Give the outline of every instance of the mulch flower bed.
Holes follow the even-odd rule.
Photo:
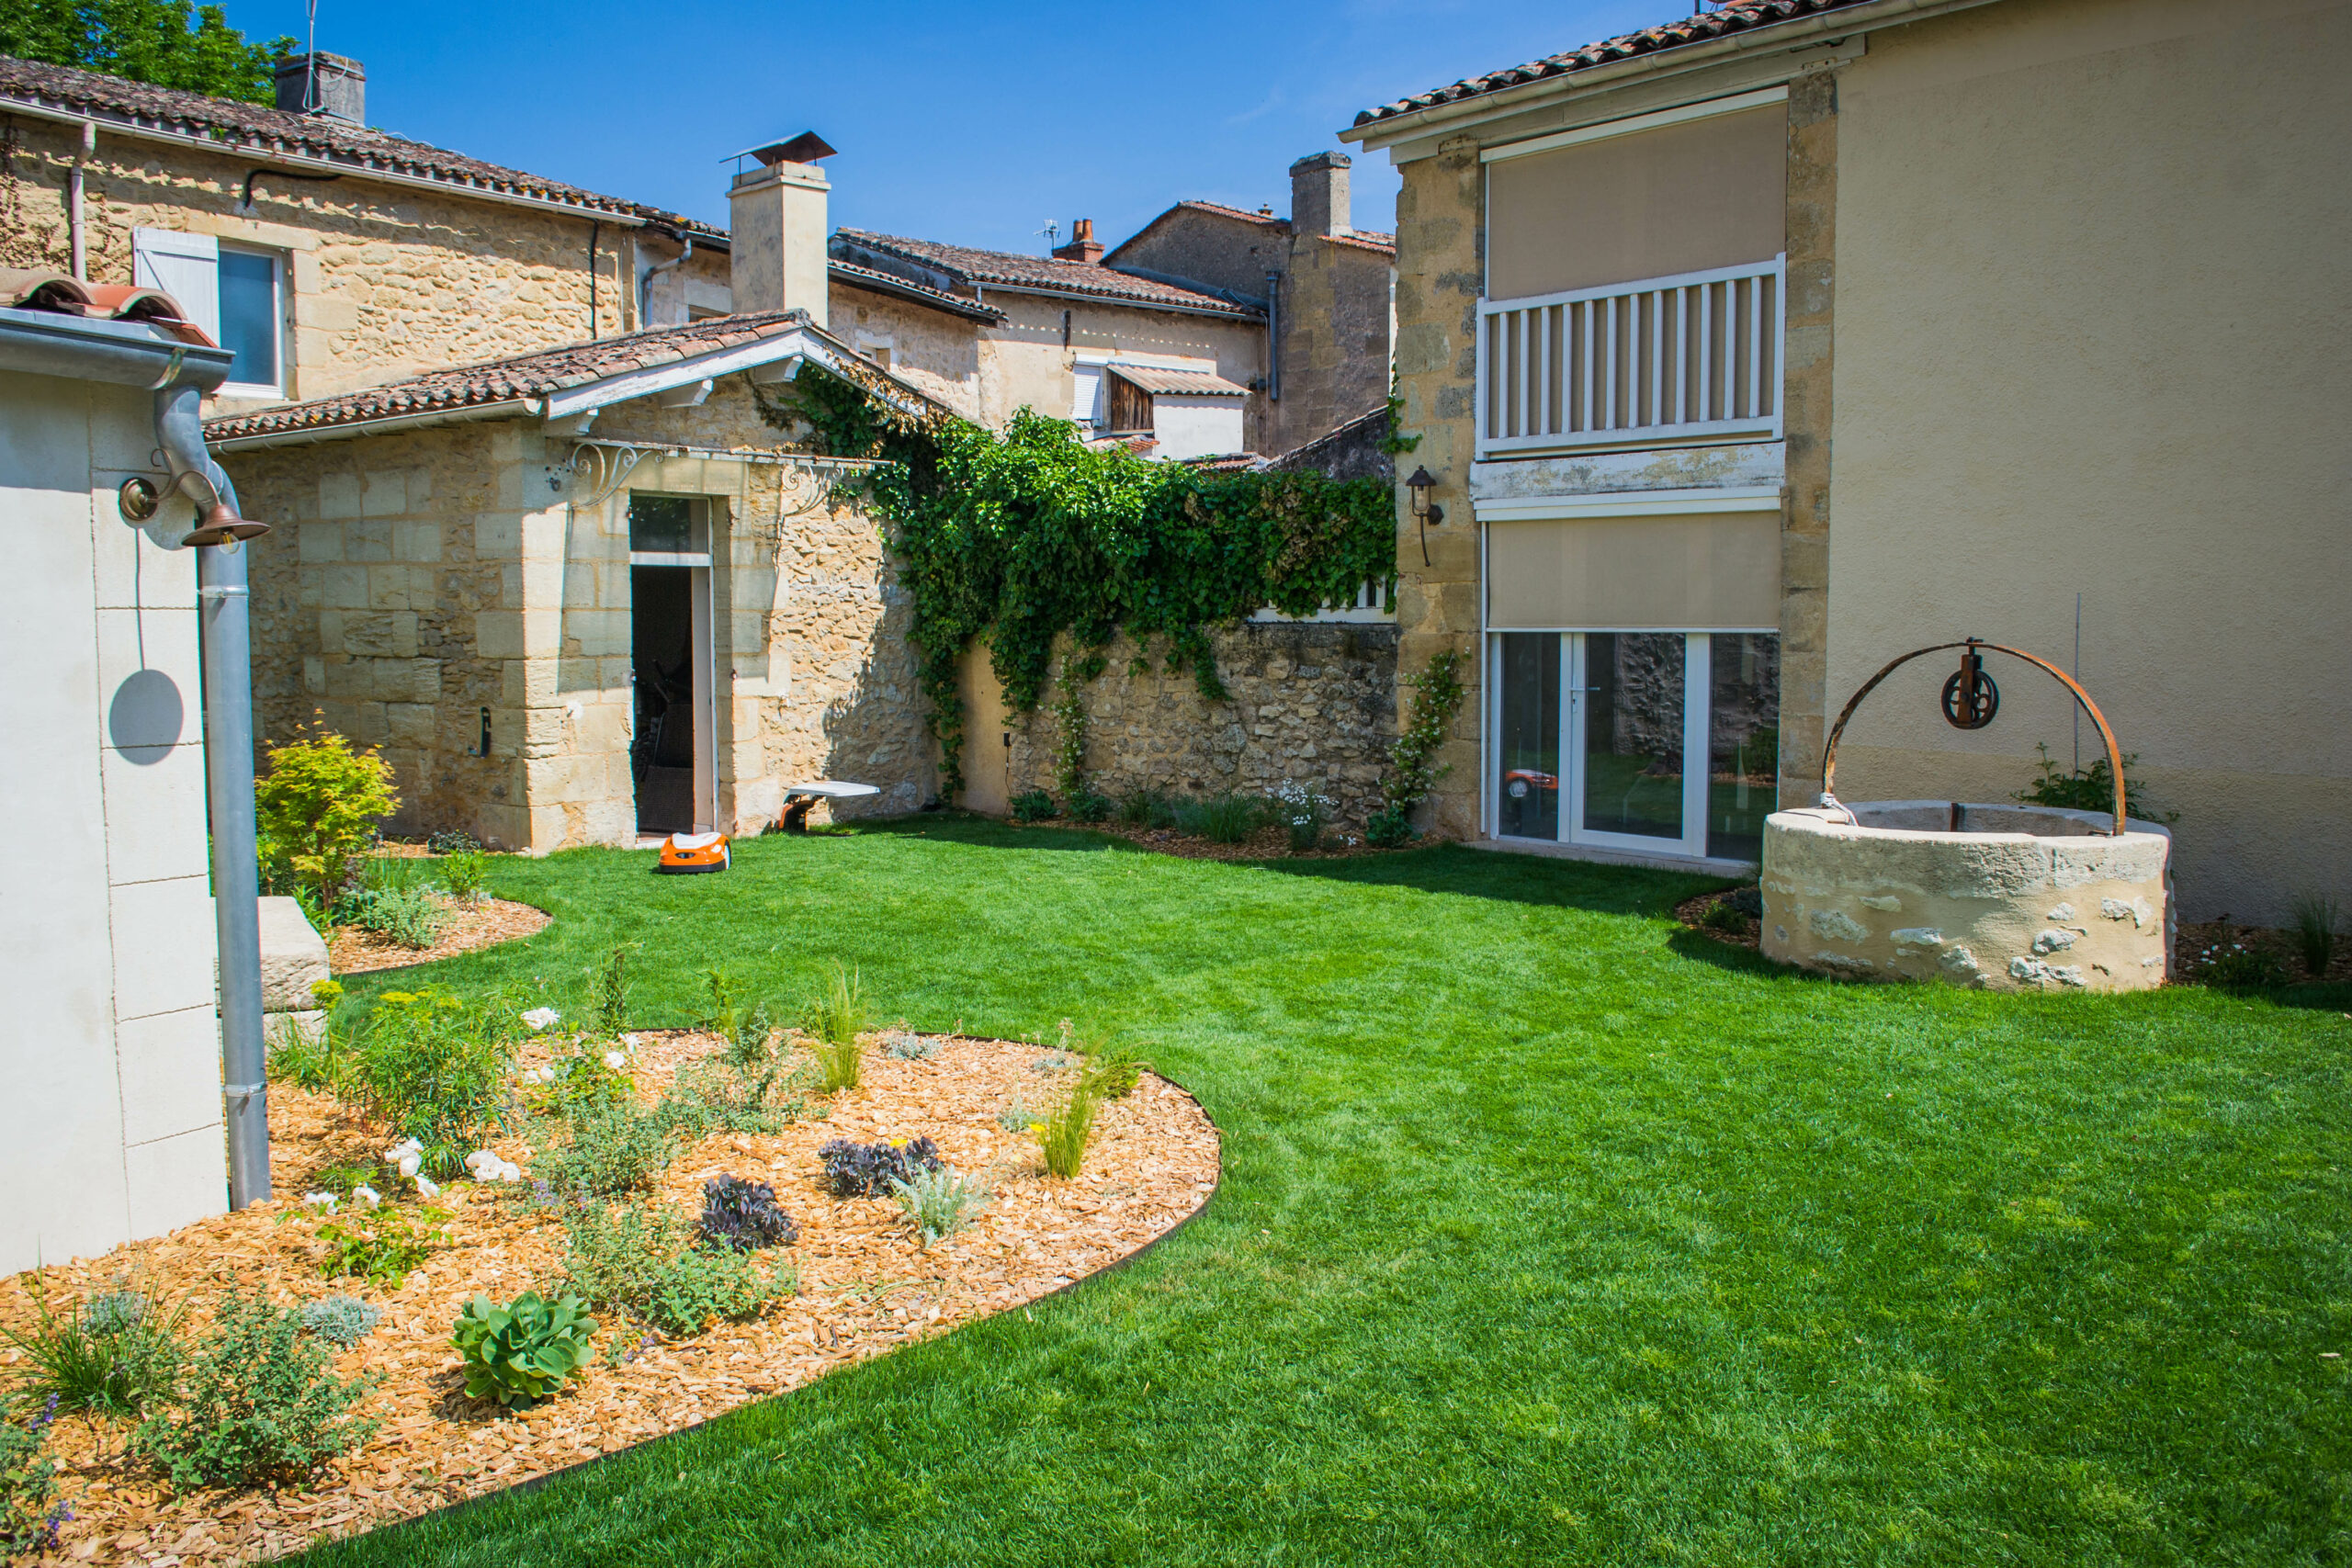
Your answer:
[[[777,1136],[718,1133],[684,1146],[661,1178],[655,1198],[694,1215],[706,1180],[728,1173],[770,1183],[800,1229],[797,1246],[755,1254],[766,1267],[797,1267],[799,1292],[743,1322],[719,1321],[694,1337],[673,1340],[599,1309],[598,1357],[547,1402],[515,1414],[466,1396],[451,1325],[478,1290],[502,1302],[526,1289],[559,1290],[566,1234],[555,1213],[521,1198],[530,1185],[450,1183],[438,1201],[445,1243],[394,1291],[322,1275],[321,1214],[302,1201],[313,1175],[332,1164],[376,1159],[388,1139],[335,1100],[284,1085],[271,1088],[273,1201],[90,1259],[57,1263],[37,1272],[54,1311],[121,1283],[153,1289],[185,1314],[184,1337],[202,1334],[222,1286],[262,1287],[281,1304],[348,1292],[383,1309],[374,1335],[337,1358],[342,1374],[381,1374],[356,1413],[381,1420],[374,1436],[298,1490],[171,1494],[152,1471],[121,1457],[130,1425],[61,1416],[52,1430],[62,1498],[74,1509],[60,1553],[66,1562],[172,1563],[254,1562],[506,1487],[694,1424],[964,1323],[1032,1302],[1143,1248],[1199,1209],[1218,1179],[1219,1136],[1191,1096],[1148,1071],[1127,1097],[1104,1102],[1080,1177],[1065,1182],[1045,1173],[1035,1136],[1003,1129],[997,1115],[1012,1099],[1048,1111],[1068,1092],[1077,1064],[1035,1044],[947,1036],[931,1059],[894,1058],[871,1037],[860,1088],[817,1100]],[[832,1198],[821,1184],[818,1148],[834,1137],[863,1141],[930,1136],[951,1166],[992,1182],[993,1197],[967,1230],[924,1247],[891,1201]],[[681,1065],[720,1049],[715,1035],[682,1031],[638,1032],[628,1071],[645,1104],[662,1094]],[[0,1325],[25,1331],[34,1320],[31,1271],[0,1281]],[[490,1145],[526,1169],[546,1145],[517,1136]],[[521,1058],[526,1068],[551,1061],[550,1043],[536,1039]],[[12,1347],[0,1351],[0,1378],[24,1360]]]
[[[1729,945],[1758,952],[1760,948],[1760,921],[1743,916],[1742,922],[1736,929],[1708,925],[1704,920],[1712,908],[1731,899],[1744,890],[1733,889],[1699,895],[1678,905],[1674,911],[1678,919],[1699,934]]]
[[[426,950],[403,946],[384,934],[354,924],[335,927],[328,938],[330,968],[338,975],[386,970],[433,962],[534,934],[550,925],[553,916],[528,905],[494,898],[469,902],[443,897],[447,917],[437,940]]]

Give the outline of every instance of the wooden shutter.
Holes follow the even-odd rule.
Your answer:
[[[1110,430],[1123,434],[1149,433],[1154,429],[1152,400],[1150,395],[1114,373],[1107,378],[1110,399]]]
[[[180,304],[188,321],[200,327],[214,343],[220,343],[220,327],[218,277],[218,243],[213,237],[174,231],[141,228],[133,230],[134,281],[139,287],[161,289]]]

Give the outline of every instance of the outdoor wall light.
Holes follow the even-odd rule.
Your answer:
[[[1438,482],[1422,465],[1418,467],[1405,481],[1410,495],[1410,512],[1419,525],[1425,567],[1430,564],[1426,543],[1426,527],[1443,524],[1444,509],[1430,500],[1430,493]]]

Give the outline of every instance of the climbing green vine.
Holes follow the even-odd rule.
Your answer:
[[[1382,780],[1384,805],[1367,821],[1366,837],[1373,844],[1388,848],[1411,839],[1410,815],[1452,767],[1432,761],[1464,700],[1464,689],[1460,677],[1461,653],[1449,649],[1433,655],[1420,677],[1410,680],[1416,690],[1406,728],[1390,748],[1391,771]]]
[[[892,458],[871,478],[872,497],[888,521],[913,608],[911,634],[943,756],[943,793],[962,788],[963,708],[957,691],[957,661],[971,639],[985,634],[1008,708],[1035,710],[1047,681],[1057,639],[1067,633],[1085,680],[1101,671],[1103,649],[1122,628],[1143,646],[1161,638],[1167,670],[1191,670],[1204,698],[1225,700],[1207,633],[1269,605],[1287,615],[1310,615],[1328,603],[1351,601],[1368,581],[1391,592],[1395,570],[1394,491],[1380,479],[1337,481],[1312,472],[1215,474],[1081,446],[1071,424],[1023,410],[1001,435],[948,416],[919,421],[889,413],[856,389],[808,366],[785,400],[763,405],[771,423],[805,422],[815,448],[834,455]]]

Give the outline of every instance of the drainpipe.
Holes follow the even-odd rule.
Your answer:
[[[70,268],[72,276],[78,281],[88,282],[85,218],[85,165],[96,152],[96,126],[94,121],[84,120],[81,125],[81,149],[70,173],[69,219]]]
[[[640,275],[639,286],[638,330],[647,330],[650,309],[650,297],[653,280],[658,275],[681,267],[692,256],[694,244],[692,236],[684,236],[682,253],[678,257],[649,266]]]
[[[1279,348],[1281,285],[1283,275],[1279,272],[1270,271],[1266,275],[1267,289],[1268,378],[1268,400],[1278,404],[1280,396],[1280,360]]]

